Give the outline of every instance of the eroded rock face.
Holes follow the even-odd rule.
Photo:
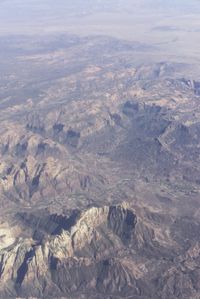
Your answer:
[[[108,225],[111,230],[118,236],[119,236],[121,240],[125,243],[130,242],[133,236],[133,232],[135,228],[135,226],[137,222],[137,218],[132,211],[124,208],[120,206],[112,206],[109,208],[108,221]]]
[[[47,296],[54,292],[62,295],[73,294],[82,292],[87,293],[89,289],[93,290],[98,289],[100,293],[111,294],[123,294],[133,292],[138,293],[134,275],[121,261],[112,256],[112,251],[116,249],[114,245],[118,245],[118,250],[124,250],[124,244],[131,243],[137,221],[137,217],[132,210],[124,206],[107,206],[100,208],[93,207],[81,213],[78,211],[72,211],[68,218],[60,215],[45,215],[44,212],[36,216],[29,214],[22,213],[17,216],[23,224],[28,226],[30,230],[30,237],[25,239],[18,245],[13,244],[9,250],[5,247],[1,253],[0,267],[1,271],[1,294],[8,295],[6,287],[8,283],[13,285],[12,294],[24,296],[32,294],[32,296]],[[35,238],[37,229],[44,237],[40,239]],[[104,251],[97,247],[100,243],[104,243]]]
[[[35,215],[29,212],[16,214],[16,218],[21,224],[21,228],[26,226],[29,233],[25,236],[18,226],[18,241],[15,240],[1,243],[2,248],[0,256],[0,295],[5,298],[11,295],[15,297],[32,296],[38,298],[63,297],[68,298],[68,296],[88,298],[101,298],[116,297],[125,298],[133,296],[133,298],[164,298],[168,294],[170,299],[174,298],[174,288],[176,293],[185,294],[192,296],[198,293],[197,283],[199,275],[196,265],[199,258],[200,251],[198,242],[185,251],[179,248],[185,233],[179,227],[179,237],[171,234],[167,244],[161,241],[159,229],[164,235],[166,229],[165,224],[161,222],[161,217],[147,210],[133,209],[128,204],[88,208],[84,211],[76,210],[70,210],[64,215],[51,214],[46,210],[37,211]],[[172,231],[174,225],[179,225],[172,222]],[[194,235],[194,243],[197,235]],[[166,220],[166,215],[162,220]]]

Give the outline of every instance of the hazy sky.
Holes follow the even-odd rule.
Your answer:
[[[148,24],[149,17],[153,15],[159,19],[160,15],[167,17],[189,15],[193,14],[197,15],[200,11],[200,0],[55,0],[0,0],[0,31],[13,33],[16,32],[25,32],[29,33],[44,30],[68,30],[69,18],[72,25],[74,21],[82,23],[84,17],[87,26],[87,17],[98,14],[96,18],[96,25],[100,26],[104,19],[104,14],[110,14],[110,26],[113,22],[113,17],[120,13],[121,16],[121,22],[123,26],[125,15],[133,16],[132,22],[134,25],[134,17],[139,17],[144,24],[150,25],[152,24]],[[102,19],[98,17],[102,14]],[[105,21],[108,23],[109,20]]]
[[[200,58],[200,0],[0,0],[0,35],[10,34],[46,34],[64,32],[82,35],[99,34],[108,35],[144,43],[152,44],[162,50],[163,55],[172,53],[171,54],[176,56]]]

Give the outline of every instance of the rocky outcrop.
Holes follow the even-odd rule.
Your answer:
[[[200,251],[198,241],[185,250],[181,240],[185,235],[185,231],[179,230],[179,236],[173,235],[173,223],[170,237],[167,244],[159,237],[161,228],[165,234],[166,228],[163,222],[167,220],[166,215],[162,217],[147,210],[132,209],[128,203],[117,205],[88,208],[84,211],[76,210],[70,210],[64,215],[50,214],[48,210],[39,210],[34,213],[25,212],[16,214],[15,219],[20,225],[18,229],[18,239],[1,243],[0,266],[0,296],[5,298],[9,296],[18,297],[54,298],[59,297],[67,298],[71,296],[75,298],[81,295],[85,298],[113,298],[117,297],[124,298],[131,297],[140,299],[154,298],[159,299],[169,295],[169,299],[179,298],[179,293],[184,299],[187,295],[194,299],[198,292],[198,262]],[[22,231],[26,227],[26,237]],[[195,236],[191,242],[195,242]]]
[[[93,291],[97,289],[99,293],[123,295],[133,292],[137,295],[138,291],[134,274],[123,262],[120,258],[111,257],[113,250],[124,250],[124,246],[128,246],[128,240],[131,244],[134,234],[137,218],[133,211],[126,206],[117,206],[93,207],[83,212],[71,211],[70,215],[66,217],[59,215],[48,215],[43,212],[33,215],[25,213],[18,214],[17,217],[21,221],[21,225],[27,225],[31,231],[30,237],[18,244],[13,244],[10,249],[4,248],[1,254],[0,264],[1,286],[1,294],[8,295],[8,291],[5,286],[9,284],[13,286],[12,290],[13,294],[24,296],[28,295],[37,296],[49,296],[51,292],[61,294],[59,295],[75,294],[79,292],[87,293],[89,289]],[[43,238],[35,238],[36,230],[43,234]],[[114,240],[118,237],[118,241]]]

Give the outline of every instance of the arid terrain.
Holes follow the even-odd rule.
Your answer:
[[[200,181],[200,82],[194,76],[196,70],[193,64],[174,62],[142,62],[141,57],[147,56],[152,47],[105,36],[80,37],[64,34],[59,36],[31,37],[11,37],[1,37],[0,125],[0,205],[0,298],[78,298],[187,299],[197,299],[200,295],[200,207],[199,203]]]
[[[198,0],[84,0],[28,0],[0,0],[0,299],[200,299],[200,294],[200,36],[200,4]]]

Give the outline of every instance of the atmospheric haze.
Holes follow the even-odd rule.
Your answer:
[[[145,43],[150,43],[156,47],[163,55],[171,55],[177,58],[188,59],[194,59],[199,61],[200,47],[200,20],[199,16],[200,10],[200,5],[198,0],[185,1],[177,0],[131,0],[115,1],[111,0],[93,1],[89,0],[85,1],[79,0],[71,1],[57,0],[59,1],[45,0],[41,1],[35,0],[24,1],[20,0],[6,0],[0,2],[0,34],[43,34],[65,32],[86,36],[91,34],[108,35]]]

